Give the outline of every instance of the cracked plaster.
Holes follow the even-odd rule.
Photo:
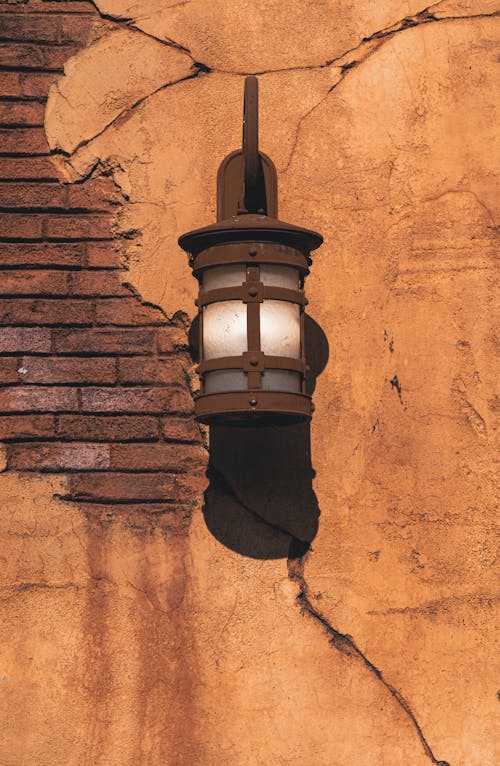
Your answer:
[[[170,315],[180,310],[193,315],[194,283],[175,241],[180,232],[213,220],[215,171],[222,157],[239,144],[242,77],[234,72],[280,69],[261,76],[261,146],[276,162],[280,176],[281,218],[316,228],[326,236],[309,278],[310,313],[329,336],[331,359],[317,385],[312,436],[314,487],[321,512],[319,532],[307,557],[290,563],[244,559],[212,539],[200,515],[195,516],[188,540],[151,535],[151,540],[134,537],[127,528],[95,529],[76,509],[63,517],[49,481],[3,477],[21,494],[19,532],[7,531],[21,548],[5,587],[20,590],[49,668],[86,692],[80,702],[80,753],[88,738],[98,680],[86,678],[76,636],[98,636],[87,648],[106,680],[87,762],[103,764],[217,763],[226,766],[301,764],[424,764],[446,760],[453,766],[495,765],[493,718],[495,651],[492,440],[494,431],[491,309],[493,305],[492,240],[499,191],[491,167],[498,116],[494,102],[493,55],[498,23],[491,3],[440,3],[427,10],[417,4],[323,4],[285,3],[242,5],[186,3],[156,4],[98,2],[101,13],[118,18],[117,28],[71,61],[48,103],[46,130],[61,169],[72,180],[111,169],[126,199],[117,222],[117,231],[141,233],[124,244],[132,283],[144,299],[160,305]],[[40,540],[29,495],[37,481],[36,501],[57,510]],[[61,742],[71,741],[68,727],[55,692],[49,710]],[[137,51],[131,76],[102,76],[122,61],[126,72],[128,49]],[[260,512],[225,476],[233,503]],[[44,665],[40,658],[34,689],[42,694]],[[79,763],[69,745],[59,763]],[[412,29],[397,21],[420,14]],[[31,708],[27,698],[13,717]],[[63,630],[68,613],[74,629]],[[99,93],[91,88],[99,74]]]

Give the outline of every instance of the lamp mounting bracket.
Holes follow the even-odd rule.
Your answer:
[[[275,166],[268,156],[258,150],[258,81],[255,76],[245,77],[242,149],[230,153],[222,162],[219,168],[217,178],[217,220],[222,221],[237,215],[249,213],[266,215],[277,219],[277,175]]]

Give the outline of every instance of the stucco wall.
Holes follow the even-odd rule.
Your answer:
[[[115,512],[109,523],[67,490],[67,476],[27,474],[9,456],[2,479],[3,595],[1,693],[6,736],[0,750],[4,766],[331,766],[448,763],[452,766],[495,766],[499,758],[493,721],[497,706],[494,452],[495,448],[495,231],[499,198],[494,158],[499,155],[495,57],[499,22],[492,2],[351,2],[138,2],[99,0],[95,4],[75,3],[90,19],[88,42],[70,57],[52,85],[44,115],[45,130],[59,178],[73,188],[103,174],[113,179],[118,197],[112,229],[131,286],[142,302],[159,307],[166,322],[183,334],[194,314],[195,282],[176,241],[180,233],[215,220],[215,173],[222,158],[240,144],[243,75],[260,74],[261,147],[278,166],[280,218],[321,231],[326,241],[316,255],[307,285],[319,359],[312,426],[252,433],[222,428],[204,436],[210,462],[206,480],[198,477],[206,455],[194,467],[188,521],[183,506],[160,524],[152,512],[137,523]],[[26,14],[51,6],[73,4],[32,2],[25,5]]]

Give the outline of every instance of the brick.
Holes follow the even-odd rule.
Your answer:
[[[155,443],[157,444],[130,444],[126,445],[116,444],[110,446],[110,464],[111,468],[119,470],[165,471],[170,472],[183,472],[195,469],[202,469],[206,464],[205,452],[199,446]]]
[[[12,207],[21,208],[25,207],[34,208],[49,208],[51,207],[60,208],[65,206],[67,193],[67,189],[59,183],[52,183],[7,182],[0,182],[0,207]]]
[[[0,40],[15,41],[24,41],[51,42],[56,41],[60,33],[60,25],[55,23],[53,19],[49,17],[45,18],[39,16],[24,14],[22,16],[6,14],[2,16],[2,21],[0,25]]]
[[[72,411],[78,409],[77,390],[63,387],[40,387],[19,385],[0,389],[0,412],[25,412],[29,410],[40,412]]]
[[[47,97],[50,88],[57,80],[60,76],[60,72],[24,72],[20,75],[21,85],[21,92],[24,97],[41,98]]]
[[[165,324],[166,320],[164,316],[159,310],[155,310],[152,306],[142,304],[138,298],[134,297],[104,300],[96,302],[96,320],[97,324],[115,325],[120,326],[135,325],[161,325]],[[131,294],[127,289],[127,295]]]
[[[38,216],[23,214],[5,213],[0,215],[0,237],[7,239],[40,239],[42,235],[42,219]]]
[[[66,295],[68,291],[68,275],[66,271],[44,270],[3,270],[1,274],[0,285],[0,295],[40,295],[49,296]]]
[[[153,473],[111,473],[86,473],[70,475],[69,484],[69,491],[67,497],[76,500],[104,502],[109,501],[128,503],[146,501],[171,501],[177,503],[192,501],[200,495],[206,483],[206,479],[202,476]]]
[[[23,95],[23,84],[20,72],[2,71],[0,73],[0,92],[5,99],[5,97],[14,98],[21,98]],[[1,24],[0,26],[0,35],[1,33]]]
[[[41,157],[2,157],[0,163],[0,179],[23,179],[28,180],[32,179],[45,180],[57,180],[57,175],[55,167],[49,156]]]
[[[184,382],[185,378],[184,368],[179,360],[174,358],[164,359],[141,357],[119,359],[119,379],[122,384],[151,384],[155,385],[174,384],[178,384]]]
[[[144,354],[148,348],[152,348],[153,340],[153,332],[144,330],[137,330],[78,329],[74,330],[53,330],[54,349],[56,353],[76,353],[104,355],[111,354],[125,355],[130,354]]]
[[[0,243],[0,261],[1,265],[34,266],[70,266],[77,267],[81,265],[84,254],[85,244],[63,243]]]
[[[1,442],[0,447],[0,472],[7,470],[7,446]]]
[[[120,268],[122,267],[120,254],[113,242],[99,243],[98,242],[92,243],[90,242],[86,244],[87,250],[87,265],[92,268]]]
[[[92,320],[92,313],[88,301],[64,299],[60,300],[54,299],[4,299],[0,298],[0,323],[8,325],[59,325],[63,324],[80,325],[88,325]]]
[[[50,351],[51,345],[51,339],[50,330],[39,328],[0,328],[0,352],[5,353],[46,353]]]
[[[3,415],[0,419],[0,439],[4,440],[11,439],[17,439],[48,438],[53,437],[55,433],[55,419],[54,415],[31,415]]]
[[[26,371],[18,378],[26,383],[55,384],[113,384],[116,380],[116,365],[114,360],[99,358],[86,358],[34,357],[23,357],[20,367]]]
[[[18,358],[14,357],[4,357],[0,359],[0,382],[1,384],[18,382],[20,378],[20,374],[18,373],[19,363]]]
[[[65,46],[52,46],[40,44],[24,43],[11,43],[0,43],[0,66],[40,68],[58,71],[62,71],[66,61],[78,51],[78,47],[69,45]]]
[[[202,441],[200,430],[194,419],[190,418],[169,417],[161,418],[161,432],[164,439],[171,441],[193,443],[201,443]]]
[[[45,134],[44,129],[40,127],[14,128],[0,128],[0,153],[5,154],[45,154],[48,150],[47,140]]]
[[[186,532],[192,515],[193,508],[198,502],[192,499],[183,503],[172,501],[151,501],[134,503],[124,502],[117,503],[112,501],[95,504],[91,502],[79,501],[79,508],[83,513],[98,519],[101,523],[108,524],[112,521],[119,519],[121,524],[129,529],[140,530],[151,533],[152,524],[160,527],[171,535]]]
[[[0,7],[0,13],[22,13],[28,11],[31,13],[64,13],[62,12],[95,14],[95,9],[90,2],[79,2],[76,0],[68,0],[65,2],[62,0],[55,0],[51,2],[47,0],[30,0],[28,7],[14,0],[14,4],[8,4]]]
[[[181,351],[187,351],[189,347],[187,335],[186,331],[181,328],[173,327],[164,327],[157,331],[158,347],[159,353],[171,354]]]
[[[69,282],[69,291],[71,295],[78,296],[115,296],[117,295],[130,296],[130,290],[122,284],[115,270],[109,272],[103,271],[86,271],[76,272],[71,275]]]
[[[158,423],[157,418],[149,416],[133,415],[102,415],[98,416],[84,415],[61,415],[58,419],[58,439],[79,439],[89,441],[154,441],[158,439]]]
[[[89,39],[92,27],[92,19],[86,14],[79,17],[73,13],[60,13],[55,16],[51,14],[44,17],[42,13],[28,13],[19,14],[2,14],[2,22],[0,26],[0,40],[39,43],[61,42],[68,43],[74,42],[84,44]],[[31,11],[31,2],[28,9]]]
[[[60,73],[55,71],[51,72],[3,70],[0,73],[0,85],[1,89],[0,93],[3,98],[24,99],[34,99],[38,101],[45,101],[51,86],[60,77]]]
[[[9,101],[5,102],[0,102],[0,126],[43,126],[44,122],[44,104],[33,101]]]
[[[84,184],[72,185],[67,186],[68,198],[68,208],[73,209],[79,209],[99,212],[100,211],[113,211],[117,206],[119,199],[114,187],[104,183],[104,179],[89,179]]]
[[[142,387],[118,388],[109,389],[96,387],[83,389],[81,393],[83,411],[94,412],[122,412],[155,413],[173,412],[182,413],[190,413],[193,408],[193,402],[191,397],[185,389]]]
[[[2,22],[0,26],[0,41],[26,42],[39,44],[56,42],[63,43],[76,43],[85,44],[90,37],[92,30],[92,14],[58,13],[57,15],[49,14],[44,18],[44,13],[29,13],[17,14],[11,13],[2,15]],[[31,12],[31,1],[28,8]]]
[[[62,239],[82,239],[86,240],[99,239],[111,239],[111,221],[110,217],[102,214],[86,215],[68,215],[52,215],[44,217],[44,233],[47,238]]]
[[[8,468],[13,470],[57,472],[69,470],[73,471],[104,470],[108,468],[110,463],[109,446],[104,444],[72,443],[34,443],[19,445],[9,445],[8,452]]]
[[[60,41],[65,43],[72,42],[76,42],[81,44],[85,44],[89,40],[91,32],[91,26],[88,19],[85,17],[78,18],[78,16],[68,14],[61,17],[61,28]]]

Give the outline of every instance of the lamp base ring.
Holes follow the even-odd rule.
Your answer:
[[[255,390],[237,391],[198,395],[195,402],[195,417],[199,422],[210,425],[251,425],[262,426],[276,424],[291,424],[310,420],[312,413],[312,403],[311,398],[308,394],[280,391]]]

